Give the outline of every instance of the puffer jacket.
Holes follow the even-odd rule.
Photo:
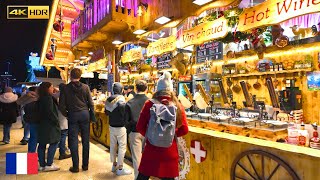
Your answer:
[[[105,105],[106,114],[109,116],[109,123],[111,127],[123,127],[126,125],[125,118],[125,100],[124,96],[120,95],[121,94],[117,94],[109,97],[106,102]]]
[[[0,96],[0,123],[3,124],[11,124],[16,122],[19,114],[19,111],[18,106],[16,102],[18,98],[19,97],[15,94],[11,92],[8,92],[1,95]]]

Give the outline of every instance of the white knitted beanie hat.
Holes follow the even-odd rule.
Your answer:
[[[160,75],[160,77],[157,84],[157,91],[165,90],[169,91],[173,91],[173,83],[171,79],[171,75],[170,73],[165,71],[161,77]]]

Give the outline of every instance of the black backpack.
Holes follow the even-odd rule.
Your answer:
[[[40,105],[39,101],[35,101],[25,105],[24,110],[25,108],[24,120],[29,123],[39,123],[41,119],[40,106]]]

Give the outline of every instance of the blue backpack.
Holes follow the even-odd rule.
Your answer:
[[[157,100],[153,99],[149,100],[154,103],[152,107],[150,109],[150,118],[147,129],[146,136],[145,136],[152,145],[159,147],[167,148],[171,146],[174,138],[175,138],[176,118],[176,114],[177,108],[171,101],[169,105],[162,104]]]

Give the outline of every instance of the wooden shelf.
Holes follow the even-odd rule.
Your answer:
[[[230,78],[236,77],[240,77],[257,76],[269,75],[282,74],[287,74],[299,72],[308,72],[312,71],[312,68],[308,68],[304,69],[295,69],[291,70],[275,71],[260,72],[252,73],[243,74],[227,75],[223,75],[223,77],[232,77]]]

